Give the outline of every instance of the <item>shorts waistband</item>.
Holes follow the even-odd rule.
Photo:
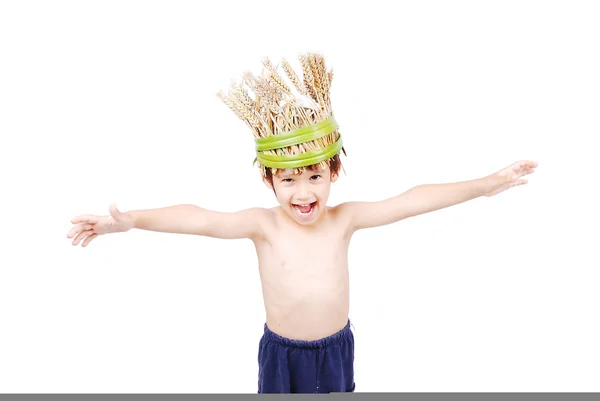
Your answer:
[[[264,326],[264,333],[263,337],[267,340],[275,342],[285,346],[300,348],[322,349],[346,339],[352,334],[350,328],[351,324],[348,319],[346,326],[339,331],[331,335],[321,339],[311,341],[301,340],[297,340],[286,338],[275,333],[269,329],[266,322]]]

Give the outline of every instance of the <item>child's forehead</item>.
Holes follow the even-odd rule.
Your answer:
[[[291,169],[278,169],[276,175],[278,177],[292,176],[297,175],[301,175],[305,172],[308,172],[310,174],[322,174],[326,172],[327,170],[326,168],[318,167],[319,168],[312,167],[314,168],[309,168],[303,167],[305,168]]]

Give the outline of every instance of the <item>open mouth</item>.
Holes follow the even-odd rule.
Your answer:
[[[293,207],[296,211],[301,217],[307,217],[311,216],[316,206],[317,202],[315,200],[315,202],[307,204],[299,205],[294,204]]]

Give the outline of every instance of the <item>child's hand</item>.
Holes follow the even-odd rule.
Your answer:
[[[486,183],[487,187],[484,196],[490,197],[498,194],[512,187],[525,184],[529,181],[525,179],[520,179],[522,176],[533,173],[538,165],[536,161],[530,161],[526,160],[517,162],[509,166],[486,178]]]
[[[67,233],[67,238],[75,237],[72,243],[75,247],[85,237],[81,247],[86,247],[91,241],[99,235],[110,233],[125,232],[129,230],[133,227],[133,221],[130,215],[126,213],[121,213],[113,203],[109,208],[110,216],[83,215],[76,217],[70,221],[76,225]]]

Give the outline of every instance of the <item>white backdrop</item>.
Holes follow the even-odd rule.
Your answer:
[[[253,165],[253,136],[215,95],[246,70],[259,72],[263,55],[278,64],[283,56],[294,63],[299,52],[320,51],[335,72],[332,91],[334,112],[344,134],[346,174],[333,186],[331,202],[384,199],[420,184],[449,182],[482,177],[523,158],[540,163],[529,183],[492,198],[482,198],[392,225],[358,233],[350,246],[351,319],[356,329],[356,392],[419,391],[598,391],[599,329],[598,325],[600,262],[594,247],[598,243],[597,138],[599,131],[600,15],[596,1],[536,1],[290,2],[256,1],[212,1],[209,6],[197,1],[5,2],[0,3],[0,99],[2,236],[0,258],[0,392],[145,392],[255,393],[257,386],[257,350],[265,319],[255,252],[250,242],[136,231],[97,238],[87,248],[73,247],[66,237],[72,217],[81,214],[106,214],[112,201],[123,211],[188,203],[223,211],[277,204]]]

